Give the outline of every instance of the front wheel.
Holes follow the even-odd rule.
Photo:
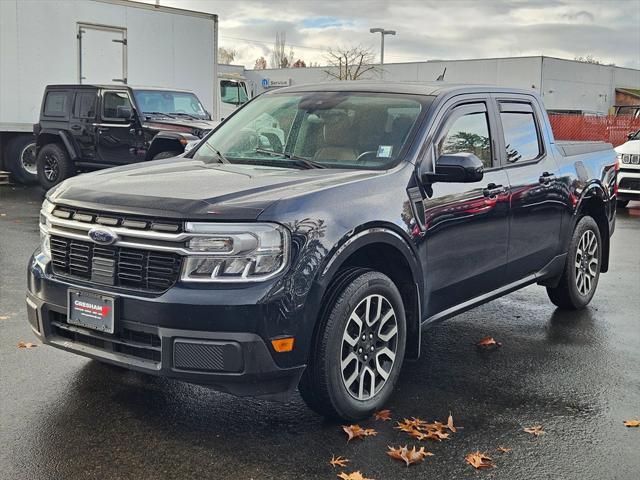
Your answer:
[[[601,238],[600,230],[592,217],[586,216],[579,220],[574,230],[562,276],[556,287],[547,287],[547,293],[552,302],[560,308],[574,310],[585,307],[591,300],[595,292],[599,279],[602,255]]]
[[[45,145],[41,148],[37,158],[37,173],[39,182],[44,189],[48,190],[74,174],[74,168],[69,156],[64,147],[58,144],[53,143]]]
[[[364,270],[356,270],[342,276],[338,286],[335,285],[328,297],[319,325],[307,368],[300,384],[300,392],[306,403],[321,415],[348,420],[356,420],[368,417],[383,406],[391,394],[401,368],[405,351],[406,333],[406,324],[404,308],[400,293],[392,281],[380,272]]]
[[[183,152],[173,151],[165,151],[157,154],[153,157],[153,160],[157,160],[162,159],[176,157],[182,153]]]

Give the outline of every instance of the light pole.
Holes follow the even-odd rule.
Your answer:
[[[385,35],[396,35],[396,31],[394,30],[386,30],[383,28],[370,28],[370,33],[380,33],[381,35],[381,44],[380,61],[381,67],[384,63],[384,39]]]

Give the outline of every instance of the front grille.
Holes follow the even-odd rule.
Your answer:
[[[53,209],[52,216],[65,220],[72,220],[85,223],[108,226],[109,227],[119,227],[137,230],[147,230],[170,233],[178,233],[182,232],[182,223],[177,221],[139,216],[130,216],[113,213],[100,213],[89,210],[60,206]]]
[[[153,362],[157,364],[161,363],[161,340],[158,334],[122,327],[115,335],[111,335],[68,324],[66,315],[55,312],[50,312],[50,322],[53,333],[57,336],[76,343],[91,346],[105,351],[118,353]]]
[[[633,190],[637,190],[640,191],[640,179],[634,178],[622,178],[618,186],[619,189]]]
[[[162,292],[175,284],[179,275],[181,264],[181,257],[173,253],[151,251],[110,246],[103,246],[88,242],[56,236],[52,236],[50,241],[53,271],[57,275],[68,276],[89,281],[98,284],[154,292]]]

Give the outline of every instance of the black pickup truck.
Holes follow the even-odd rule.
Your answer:
[[[36,138],[36,172],[29,172],[47,190],[76,173],[155,159],[173,157],[183,153],[187,144],[199,140],[216,125],[195,94],[184,90],[170,90],[151,87],[137,87],[105,85],[50,85],[45,88],[39,122],[33,127]]]
[[[388,400],[404,359],[418,358],[424,327],[531,284],[543,285],[558,308],[579,309],[591,302],[601,273],[608,270],[610,241],[615,225],[616,156],[610,145],[601,143],[562,143],[554,141],[541,100],[532,92],[492,87],[344,82],[286,88],[259,96],[235,112],[186,156],[89,173],[66,181],[48,192],[41,214],[42,245],[30,259],[27,300],[29,322],[43,343],[111,364],[206,385],[231,394],[285,400],[297,386],[306,402],[320,414],[347,419],[365,418]]]

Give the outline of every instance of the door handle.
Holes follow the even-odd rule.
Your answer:
[[[555,180],[555,176],[553,173],[547,172],[543,172],[543,173],[539,178],[539,183],[544,185],[548,185],[550,183],[554,180]]]
[[[78,131],[82,129],[83,128],[79,125],[72,125],[70,128],[73,130]]]
[[[491,183],[487,185],[487,186],[482,192],[485,197],[491,198],[503,193],[507,190],[503,187],[503,185],[496,185],[495,183]]]

